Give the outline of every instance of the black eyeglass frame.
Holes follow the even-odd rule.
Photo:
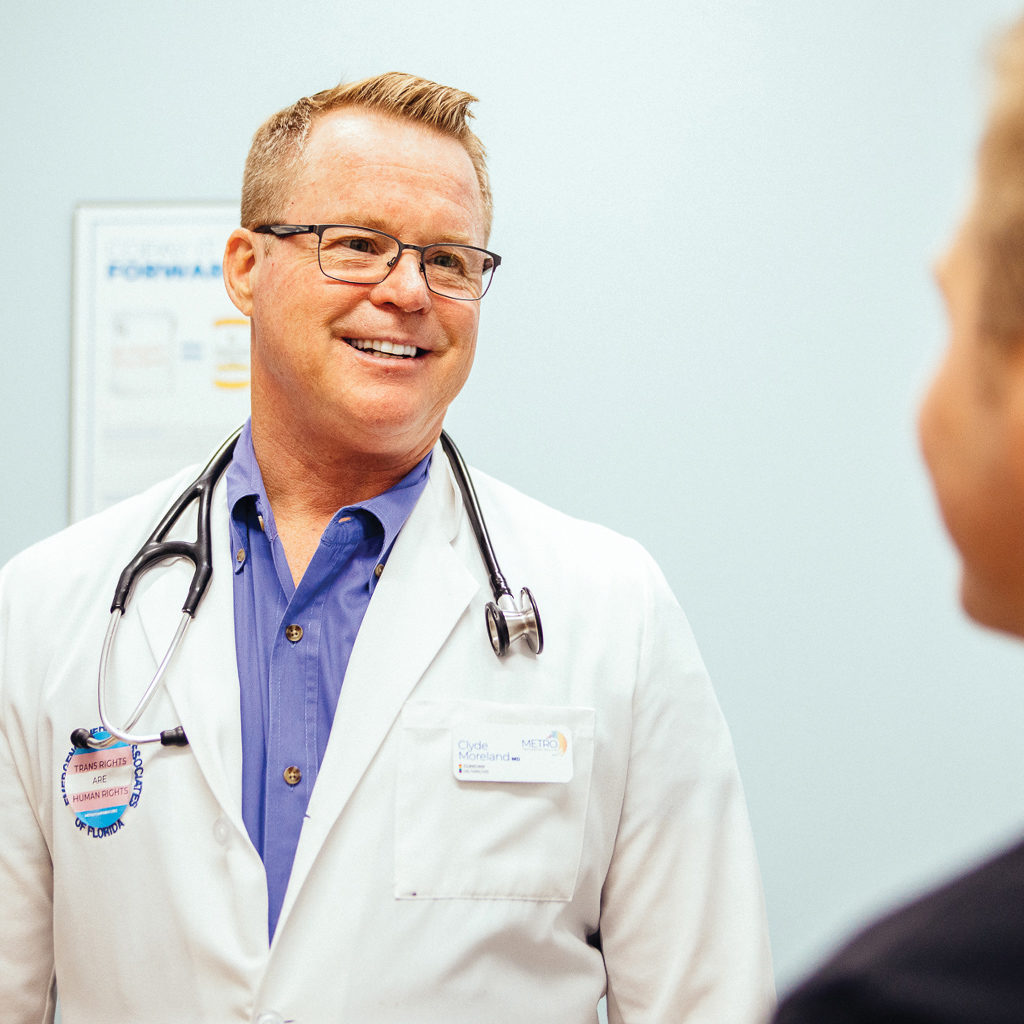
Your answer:
[[[316,234],[318,239],[318,264],[324,276],[331,280],[358,285],[373,285],[382,283],[390,274],[399,261],[405,249],[419,252],[419,264],[427,289],[433,294],[455,301],[480,301],[490,288],[495,272],[502,262],[501,256],[484,248],[458,243],[433,243],[423,246],[403,242],[398,238],[380,230],[359,225],[338,224],[297,225],[293,224],[264,224],[251,229],[257,233],[268,234],[281,238],[307,234]],[[320,248],[324,232],[333,228],[347,228],[363,231],[370,231],[388,238],[399,246],[398,252],[387,264],[387,273],[377,281],[347,281],[325,272],[320,257]],[[486,254],[493,260],[490,276],[485,287],[479,296],[454,296],[439,292],[432,288],[427,277],[424,259],[427,249],[455,246]]]

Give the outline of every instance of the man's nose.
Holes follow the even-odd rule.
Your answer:
[[[400,253],[386,278],[372,289],[371,295],[376,302],[393,304],[406,311],[413,311],[429,306],[431,299],[422,270],[421,254],[414,249],[407,249]]]

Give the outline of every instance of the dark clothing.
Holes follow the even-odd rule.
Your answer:
[[[1023,842],[871,925],[798,987],[781,1003],[774,1024],[861,1024],[869,1021],[890,1024],[1024,1024],[1024,846]]]

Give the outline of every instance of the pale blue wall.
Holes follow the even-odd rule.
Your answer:
[[[262,117],[303,93],[379,70],[407,69],[478,93],[478,129],[490,148],[498,205],[492,244],[507,259],[486,306],[476,375],[449,419],[468,459],[555,505],[637,535],[659,559],[691,617],[734,731],[763,864],[780,984],[785,985],[861,916],[1016,831],[1024,820],[1018,781],[1024,774],[1024,650],[966,626],[955,605],[955,562],[938,524],[912,436],[913,405],[945,333],[928,271],[966,196],[984,83],[982,50],[992,31],[1018,10],[1011,0],[775,0],[483,4],[458,0],[442,5],[250,0],[165,5],[41,0],[5,15],[2,92],[0,469],[4,483],[0,559],[64,524],[67,493],[71,211],[78,201],[235,198],[248,139]]]

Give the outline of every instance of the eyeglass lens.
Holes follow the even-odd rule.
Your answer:
[[[326,228],[323,232],[319,246],[320,267],[326,276],[348,283],[371,284],[383,281],[400,251],[398,243],[389,236],[371,229],[343,226]],[[422,262],[428,287],[437,294],[458,299],[479,299],[487,290],[494,267],[494,261],[487,252],[472,247],[455,244],[436,244],[425,247]]]

